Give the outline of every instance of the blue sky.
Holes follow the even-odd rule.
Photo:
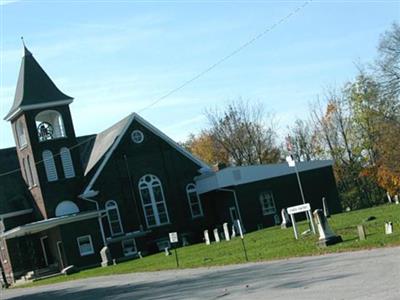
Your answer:
[[[0,117],[8,112],[13,100],[22,52],[20,36],[24,36],[28,48],[61,90],[76,99],[71,106],[77,135],[82,135],[100,132],[130,113],[141,109],[196,75],[300,6],[302,1],[81,1],[0,0],[1,20],[1,66]],[[183,141],[191,131],[195,133],[208,125],[203,113],[206,108],[219,107],[238,97],[263,103],[266,109],[274,113],[279,123],[279,133],[284,134],[286,127],[299,117],[307,117],[308,103],[315,100],[328,87],[342,84],[356,74],[355,62],[369,63],[374,59],[380,34],[389,28],[392,22],[400,19],[400,1],[313,1],[301,11],[219,66],[151,108],[144,110],[141,115],[175,140]],[[7,121],[0,120],[0,148],[14,145],[11,129]]]

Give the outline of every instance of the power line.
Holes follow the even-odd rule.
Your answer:
[[[269,26],[258,34],[249,40],[242,44],[236,49],[215,62],[205,69],[199,73],[183,83],[155,100],[148,105],[138,110],[138,113],[142,112],[152,107],[185,87],[200,78],[234,56],[242,51],[274,29],[278,26],[285,22],[294,15],[298,13],[314,0],[307,0],[286,15],[273,24]],[[70,150],[74,149],[84,144],[89,142],[98,136],[93,136],[73,146],[68,148]],[[0,174],[0,177],[10,175],[17,172],[21,170],[21,168],[17,168]],[[44,160],[40,160],[34,163],[37,165],[44,162]],[[60,156],[60,153],[56,153],[53,157]]]

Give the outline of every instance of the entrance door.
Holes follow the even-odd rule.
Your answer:
[[[58,241],[57,243],[57,247],[59,259],[61,269],[64,269],[65,267],[64,256],[65,258],[64,253],[63,246],[61,241]]]
[[[49,241],[48,236],[45,236],[40,238],[42,249],[45,265],[45,266],[49,266],[49,265],[54,263],[53,257],[51,254],[51,253],[49,245]]]

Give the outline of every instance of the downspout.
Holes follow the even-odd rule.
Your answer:
[[[243,232],[245,232],[245,229],[244,224],[242,220],[239,204],[238,203],[236,191],[233,189],[227,189],[221,188],[223,189],[217,189],[220,191],[232,192],[234,197],[235,205],[238,211],[238,215],[240,220]]]
[[[89,198],[86,196],[85,198],[85,194],[83,194],[78,196],[80,199],[88,201],[95,204],[97,212],[98,212],[98,217],[99,227],[100,227],[103,244],[103,246],[107,246],[104,231],[102,220],[101,212],[99,208],[99,205],[97,201]],[[87,192],[92,192],[93,196],[93,197],[97,195],[99,191],[95,191],[91,190]]]

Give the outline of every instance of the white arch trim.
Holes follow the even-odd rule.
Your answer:
[[[80,211],[78,207],[74,202],[70,201],[66,200],[68,201],[63,201],[58,204],[55,211],[55,214],[57,217],[72,214],[77,213],[81,212]]]

